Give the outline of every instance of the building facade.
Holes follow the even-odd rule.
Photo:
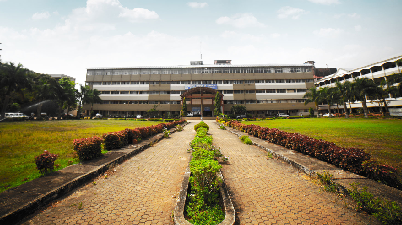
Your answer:
[[[118,68],[93,68],[87,69],[86,82],[89,86],[100,91],[102,103],[93,105],[94,111],[103,115],[124,116],[128,117],[145,114],[149,110],[155,107],[163,114],[180,115],[183,96],[188,96],[189,90],[195,96],[187,100],[187,111],[195,115],[214,116],[213,98],[207,94],[202,98],[198,98],[195,90],[203,88],[216,90],[223,95],[222,109],[226,114],[230,114],[231,106],[238,104],[246,106],[247,112],[256,116],[273,116],[280,112],[284,112],[293,115],[308,114],[308,108],[313,105],[305,105],[303,97],[307,89],[314,87],[314,65],[309,63],[280,65],[272,64],[232,65],[230,60],[215,60],[214,64],[204,65],[202,61],[192,61],[189,65],[165,67],[140,67]],[[84,106],[87,111],[90,106]]]
[[[402,59],[402,56],[398,56],[378,62],[354,69],[338,69],[337,72],[323,78],[315,82],[317,89],[328,87],[335,87],[338,80],[341,83],[348,81],[353,83],[355,78],[366,78],[374,80],[377,83],[381,83],[381,80],[386,80],[389,75],[401,73],[402,68],[398,65],[397,61]],[[390,97],[386,99],[390,112],[397,111],[399,112],[402,105],[402,97],[394,98]],[[378,100],[374,99],[367,99],[367,107],[373,111],[380,111],[379,107],[381,106]],[[352,109],[357,109],[362,108],[361,102],[351,102]],[[321,106],[320,109],[325,111],[329,106]],[[336,106],[331,106],[331,109],[336,109]],[[342,109],[343,109],[343,106],[338,106]]]

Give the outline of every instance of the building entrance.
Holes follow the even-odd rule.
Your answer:
[[[208,117],[217,116],[213,113],[214,111],[214,100],[217,92],[219,93],[221,101],[221,112],[223,112],[223,95],[216,90],[208,87],[195,87],[188,90],[181,95],[183,105],[183,99],[185,99],[187,106],[187,115],[198,117]]]

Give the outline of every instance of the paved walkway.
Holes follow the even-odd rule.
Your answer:
[[[246,145],[241,142],[237,136],[227,131],[222,130],[212,121],[206,121],[210,128],[209,132],[213,135],[214,141],[214,145],[221,147],[221,151],[225,156],[229,156],[229,165],[223,165],[222,172],[235,206],[237,224],[376,224],[377,222],[372,218],[345,207],[339,199],[335,195],[321,191],[319,186],[308,180],[304,173],[300,173],[289,165],[278,160],[269,159],[266,152],[255,146]]]
[[[69,196],[57,202],[44,211],[25,221],[24,224],[145,224],[173,224],[171,216],[179,193],[184,173],[188,164],[190,155],[186,150],[190,141],[194,138],[195,132],[193,129],[194,124],[190,123],[189,125],[185,126],[183,131],[173,133],[169,139],[164,139],[120,165],[112,169],[111,173],[106,177],[102,177],[95,181],[97,184],[91,183],[79,189]]]

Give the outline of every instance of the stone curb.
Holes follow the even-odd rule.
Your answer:
[[[174,221],[175,225],[193,225],[189,222],[184,218],[184,209],[187,195],[187,191],[189,183],[189,179],[191,174],[189,164],[183,177],[183,180],[179,196],[174,211]],[[225,219],[218,225],[233,225],[235,222],[235,210],[229,194],[226,188],[225,180],[220,170],[218,175],[222,180],[220,187],[220,193],[222,197],[225,209]],[[190,155],[190,162],[192,158]]]
[[[163,133],[159,133],[154,136],[142,141],[144,143],[139,143],[136,148],[125,154],[101,165],[94,169],[65,183],[58,187],[46,193],[41,195],[33,200],[5,214],[0,217],[0,224],[13,224],[34,213],[40,208],[82,186],[106,171],[111,168],[138,154],[139,153],[150,147],[151,143],[157,142],[164,138]],[[176,132],[176,127],[169,130],[172,133]],[[190,123],[188,122],[181,125],[181,126],[185,126]],[[59,171],[62,171],[69,167],[67,167]],[[30,182],[34,182],[38,179],[30,181]],[[126,148],[131,145],[124,147]]]
[[[226,130],[239,137],[243,135],[249,136],[253,144],[271,154],[275,158],[279,159],[291,165],[300,171],[302,171],[308,175],[316,178],[318,172],[319,173],[328,172],[333,175],[333,182],[339,186],[341,190],[346,194],[351,187],[349,183],[358,183],[362,186],[368,187],[368,191],[374,195],[374,196],[384,198],[397,203],[402,206],[402,191],[396,189],[362,176],[352,173],[320,160],[293,150],[285,149],[284,147],[273,144],[266,141],[229,127],[225,126]],[[274,150],[265,145],[277,146],[278,150]],[[216,122],[219,127],[220,123]],[[281,149],[287,150],[285,152]]]

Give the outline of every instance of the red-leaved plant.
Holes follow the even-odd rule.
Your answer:
[[[58,156],[57,154],[53,154],[47,151],[48,150],[43,150],[45,151],[40,155],[35,157],[35,161],[37,169],[43,174],[54,170],[54,163]]]

